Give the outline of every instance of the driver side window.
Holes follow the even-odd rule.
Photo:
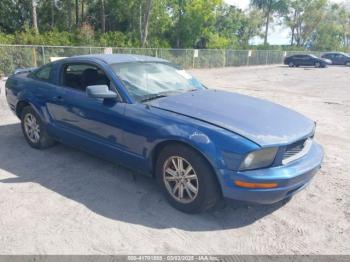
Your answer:
[[[85,92],[87,86],[94,85],[105,85],[110,86],[110,81],[103,71],[97,67],[93,65],[81,63],[77,63],[73,64],[69,64],[65,66],[63,71],[62,82],[63,86],[66,86],[78,90]]]

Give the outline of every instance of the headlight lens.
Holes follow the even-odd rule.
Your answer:
[[[276,156],[278,148],[268,148],[252,152],[248,154],[242,163],[240,167],[240,170],[249,170],[261,168],[270,166],[273,162]]]

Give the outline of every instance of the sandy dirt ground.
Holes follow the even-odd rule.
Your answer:
[[[301,68],[292,69],[279,66],[192,70],[193,74],[208,86],[264,98],[281,104],[298,111],[317,121],[317,139],[324,147],[326,153],[323,168],[316,176],[311,185],[288,202],[267,206],[259,206],[228,203],[214,212],[197,215],[187,215],[175,210],[166,203],[152,179],[133,175],[129,170],[95,158],[85,153],[60,145],[44,151],[37,151],[27,145],[22,135],[18,119],[9,111],[4,96],[4,83],[1,83],[0,108],[0,254],[350,254],[350,160],[350,68],[332,67],[327,69]]]

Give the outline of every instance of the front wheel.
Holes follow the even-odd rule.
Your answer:
[[[320,62],[316,62],[315,65],[316,68],[320,68],[321,67],[321,63]]]
[[[48,135],[42,122],[42,121],[37,113],[30,106],[26,106],[23,110],[21,114],[21,124],[23,133],[29,145],[34,148],[39,149],[43,149],[52,146],[54,143],[53,139]]]
[[[214,173],[208,162],[199,153],[192,149],[185,146],[176,144],[165,147],[160,153],[156,163],[156,177],[165,197],[172,206],[181,211],[188,213],[197,213],[205,211],[215,206],[221,197],[219,186]]]
[[[350,61],[349,61],[345,63],[345,66],[350,67]]]

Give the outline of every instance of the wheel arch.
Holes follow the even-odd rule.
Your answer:
[[[30,101],[26,99],[22,99],[17,102],[15,111],[18,118],[21,119],[21,114],[24,108],[28,106],[30,106],[38,115],[42,121],[46,122],[44,116],[43,112],[42,112],[35,106],[36,105],[30,102]]]
[[[16,104],[16,107],[15,111],[18,118],[22,118],[21,117],[22,112],[25,107],[29,106],[34,107],[26,100],[21,100]]]
[[[155,178],[155,172],[156,162],[158,157],[161,150],[167,146],[174,145],[181,145],[183,146],[191,149],[198,153],[209,165],[212,171],[215,175],[215,179],[220,189],[220,194],[223,195],[220,180],[218,177],[218,175],[213,163],[212,162],[207,155],[194,145],[186,141],[174,139],[170,139],[168,140],[162,141],[157,144],[153,149],[150,155],[151,173],[153,178]]]

